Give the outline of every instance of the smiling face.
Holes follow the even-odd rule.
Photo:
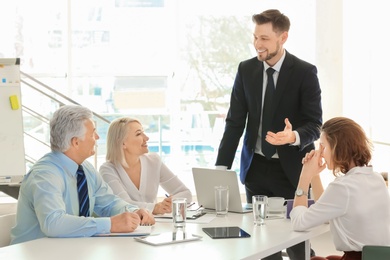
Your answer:
[[[333,170],[334,166],[334,164],[332,158],[332,149],[326,137],[326,134],[322,133],[321,132],[320,139],[320,145],[321,155],[324,159],[327,166],[327,169],[332,170]]]
[[[266,23],[260,25],[256,23],[253,35],[254,37],[254,46],[256,50],[258,59],[261,61],[265,61],[268,65],[272,66],[276,64],[277,61],[282,57],[283,53],[283,45],[286,41],[288,37],[288,31],[277,33],[274,31],[271,23]]]
[[[123,140],[123,145],[124,153],[139,156],[141,155],[149,152],[147,142],[149,138],[144,132],[143,128],[141,124],[135,121],[131,122],[127,125],[128,129],[126,137],[124,141]]]

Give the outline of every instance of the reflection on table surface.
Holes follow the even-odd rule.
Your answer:
[[[325,224],[306,232],[292,232],[290,220],[286,219],[267,219],[264,226],[253,226],[253,213],[238,214],[229,212],[226,216],[213,218],[210,222],[205,224],[191,223],[186,223],[186,232],[201,236],[201,240],[160,246],[154,246],[138,242],[132,237],[97,237],[75,238],[45,238],[6,247],[0,249],[0,259],[14,260],[19,259],[45,260],[58,259],[91,259],[96,260],[119,259],[130,256],[134,259],[157,259],[163,256],[169,259],[181,259],[188,256],[207,259],[258,259],[282,250],[288,247],[327,232],[330,228]],[[248,238],[212,239],[202,231],[202,227],[227,227],[237,225],[252,236]],[[164,233],[173,231],[173,222],[159,222],[152,228],[152,234]],[[205,215],[210,215],[214,216],[213,212]]]

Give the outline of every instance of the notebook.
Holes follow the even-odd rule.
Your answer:
[[[139,225],[133,232],[125,233],[116,233],[98,234],[94,235],[103,237],[108,236],[128,236],[133,237],[142,236],[146,236],[151,234],[153,226],[143,226]]]
[[[229,212],[242,213],[252,212],[252,206],[246,203],[242,203],[238,183],[237,172],[230,170],[222,170],[206,168],[198,168],[194,167],[192,170],[198,204],[203,206],[206,209],[211,209],[215,210],[214,187],[220,185],[225,185],[229,186],[229,203],[228,210]]]
[[[207,213],[200,211],[195,211],[187,210],[186,215],[186,219],[191,219],[193,220],[198,218],[201,217]],[[162,214],[154,215],[154,217],[155,219],[160,218],[168,219],[172,219],[172,213],[164,213],[166,214]]]

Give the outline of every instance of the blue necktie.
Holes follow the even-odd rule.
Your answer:
[[[269,159],[275,154],[276,150],[276,148],[272,145],[268,143],[265,139],[267,131],[271,131],[272,119],[272,108],[273,98],[275,90],[275,87],[273,78],[273,74],[275,71],[272,67],[268,68],[266,72],[268,77],[267,86],[265,94],[263,109],[262,126],[262,151],[264,155],[267,159]]]
[[[77,186],[79,202],[79,216],[83,216],[88,217],[89,215],[89,203],[88,190],[87,181],[84,173],[83,168],[80,164],[79,167],[77,171]]]

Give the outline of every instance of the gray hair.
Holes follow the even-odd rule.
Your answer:
[[[58,151],[63,152],[67,151],[70,147],[72,138],[76,137],[83,140],[86,132],[85,121],[93,117],[92,111],[85,107],[74,105],[66,105],[61,107],[54,113],[52,118],[50,121],[50,142],[52,151]]]
[[[127,138],[128,132],[128,124],[133,122],[137,122],[141,124],[140,121],[134,118],[126,117],[122,117],[116,119],[112,121],[109,127],[107,135],[107,147],[106,160],[116,165],[121,165],[126,168],[129,167],[125,159],[123,148],[123,141]]]

